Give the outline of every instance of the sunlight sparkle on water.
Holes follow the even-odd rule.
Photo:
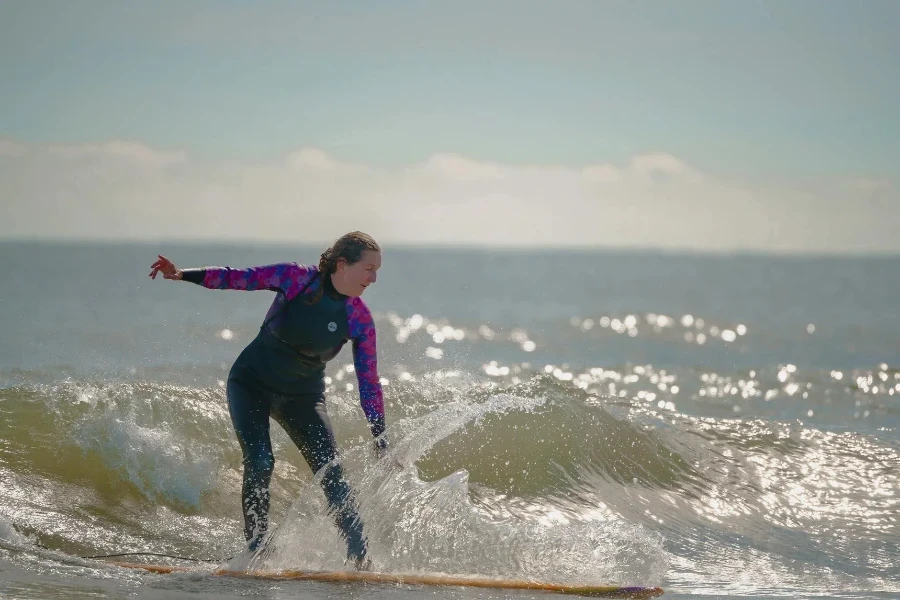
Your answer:
[[[510,368],[507,366],[498,366],[497,361],[491,361],[489,364],[483,365],[483,369],[486,374],[493,377],[504,377],[510,374]]]

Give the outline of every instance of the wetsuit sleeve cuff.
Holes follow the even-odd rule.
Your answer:
[[[206,269],[200,268],[192,268],[190,269],[182,269],[182,280],[185,281],[200,285],[202,285],[206,273]]]

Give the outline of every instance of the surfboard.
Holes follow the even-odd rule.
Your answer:
[[[412,574],[384,573],[361,571],[309,571],[295,570],[273,571],[236,571],[224,569],[219,569],[209,572],[210,575],[281,580],[321,581],[325,582],[395,584],[429,586],[452,586],[513,590],[541,591],[588,597],[642,599],[658,597],[664,593],[661,587],[593,586],[544,583],[521,580],[508,580],[488,578],[434,574]],[[180,572],[204,572],[190,567],[111,561],[106,561],[111,564],[123,568],[140,569],[159,574],[168,574]]]

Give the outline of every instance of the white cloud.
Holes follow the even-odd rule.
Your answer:
[[[6,140],[0,139],[0,156],[16,156],[20,155],[24,152],[24,148],[22,145]]]
[[[471,181],[501,179],[504,175],[504,168],[497,164],[477,161],[453,154],[436,154],[425,163],[424,170],[460,181]]]
[[[286,163],[296,168],[313,168],[325,170],[334,170],[341,166],[340,164],[329,156],[324,151],[313,148],[305,148],[291,154],[286,158]]]
[[[169,152],[158,151],[136,142],[120,140],[114,140],[99,144],[63,145],[50,145],[46,147],[46,153],[65,159],[103,160],[108,159],[110,163],[120,161],[142,167],[153,168],[165,167],[186,162],[187,158],[183,151]]]
[[[317,148],[303,148],[269,164],[212,164],[196,161],[180,151],[161,151],[137,142],[112,141],[101,144],[43,146],[0,140],[0,200],[4,208],[0,226],[0,238],[18,237],[112,239],[255,240],[265,242],[317,242],[330,240],[349,229],[366,229],[384,243],[656,247],[670,249],[796,251],[900,251],[900,196],[891,181],[859,177],[789,186],[729,181],[704,173],[677,157],[656,151],[636,156],[621,165],[601,164],[579,167],[500,164],[449,154],[436,154],[420,164],[389,170],[342,162]]]
[[[880,194],[889,194],[895,191],[891,181],[886,179],[878,179],[861,177],[847,179],[842,182],[844,186],[847,186],[851,191],[858,192],[865,196],[867,195],[872,196]]]
[[[583,177],[588,181],[597,182],[616,182],[619,178],[619,170],[612,165],[604,164],[602,165],[595,165],[583,168],[582,173]]]
[[[702,178],[701,174],[676,157],[665,153],[655,152],[633,157],[630,163],[630,170],[635,174],[649,179],[653,179],[678,177],[687,180],[697,181]]]

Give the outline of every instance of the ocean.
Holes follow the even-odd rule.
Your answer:
[[[359,402],[349,346],[330,364],[327,400],[349,480],[358,492],[374,565],[380,571],[464,574],[570,583],[663,586],[666,598],[900,598],[900,257],[717,255],[648,251],[385,248],[379,279],[363,296],[375,316],[391,453],[377,461]],[[273,293],[209,290],[187,283],[148,279],[149,265],[162,253],[181,266],[250,266],[287,261],[315,264],[322,247],[296,246],[5,242],[0,248],[0,598],[264,598],[268,599],[545,598],[548,594],[405,586],[258,581],[211,577],[203,571],[223,564],[278,569],[343,569],[343,550],[314,476],[279,426],[272,428],[277,463],[272,486],[273,540],[265,553],[251,558],[242,551],[240,505],[241,455],[227,412],[224,384],[231,362],[256,333]],[[160,575],[111,567],[92,556],[149,552],[209,562],[137,554],[125,560],[197,565],[196,573]]]

